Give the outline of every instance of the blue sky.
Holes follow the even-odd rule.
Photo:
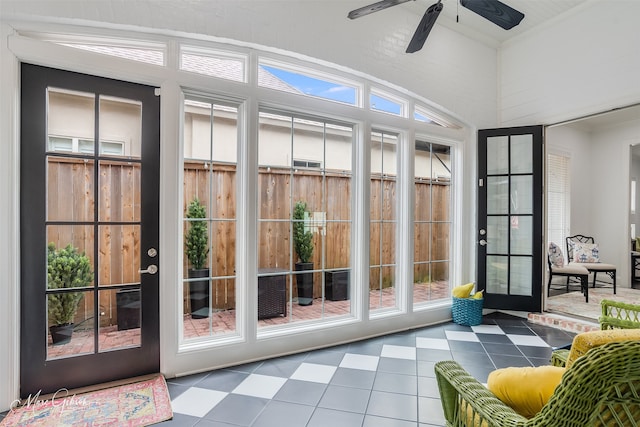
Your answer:
[[[261,67],[298,90],[306,94],[332,100],[346,103],[352,105],[356,105],[356,92],[355,88],[350,87],[327,81],[284,70],[264,65],[261,65]],[[395,114],[400,114],[401,106],[398,104],[376,95],[371,95],[370,101],[373,109],[387,112]]]

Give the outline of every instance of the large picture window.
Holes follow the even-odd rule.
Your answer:
[[[183,207],[184,211],[183,304],[184,339],[234,333],[236,329],[236,206],[237,130],[238,111],[237,107],[189,96],[184,103],[184,156]]]
[[[350,291],[351,256],[352,154],[353,129],[350,125],[331,122],[323,119],[300,117],[285,113],[262,111],[259,118],[258,227],[258,313],[259,327],[345,316],[351,314]],[[293,159],[307,159],[303,163]]]

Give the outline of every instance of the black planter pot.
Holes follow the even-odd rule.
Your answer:
[[[295,275],[298,295],[298,304],[304,306],[313,304],[313,289],[314,285],[313,272],[301,273]],[[296,271],[302,271],[313,270],[313,263],[308,262],[306,263],[296,263],[295,267]]]
[[[140,297],[140,289],[122,289],[117,291],[116,295],[117,311],[117,324],[118,330],[126,330],[140,327],[140,310],[141,306]]]
[[[56,325],[50,326],[50,332],[52,339],[53,345],[61,345],[69,343],[71,341],[72,333],[74,328],[74,324],[72,322],[71,324],[61,325]]]
[[[207,278],[203,280],[189,282],[190,305],[191,309],[191,317],[197,319],[205,318],[209,317],[210,309],[209,275],[209,271],[208,267],[203,269],[189,269],[188,274],[189,278]]]

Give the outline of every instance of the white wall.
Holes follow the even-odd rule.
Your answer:
[[[549,124],[640,102],[640,85],[637,80],[640,73],[640,32],[637,27],[640,14],[640,2],[635,0],[596,0],[585,4],[579,12],[564,19],[558,19],[503,46],[500,53],[499,122],[506,126],[537,124]]]

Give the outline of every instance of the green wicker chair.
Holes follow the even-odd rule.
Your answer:
[[[601,301],[602,314],[599,318],[600,330],[620,329],[640,329],[640,305],[630,304],[606,299]],[[554,366],[565,366],[569,352],[569,349],[560,349],[553,352],[550,363]]]
[[[613,427],[640,427],[640,341],[611,342],[592,349],[584,356],[579,358],[563,375],[561,382],[548,402],[537,415],[530,419],[525,418],[503,403],[490,391],[464,370],[456,361],[445,361],[436,363],[435,370],[447,427],[596,427],[602,426]]]

